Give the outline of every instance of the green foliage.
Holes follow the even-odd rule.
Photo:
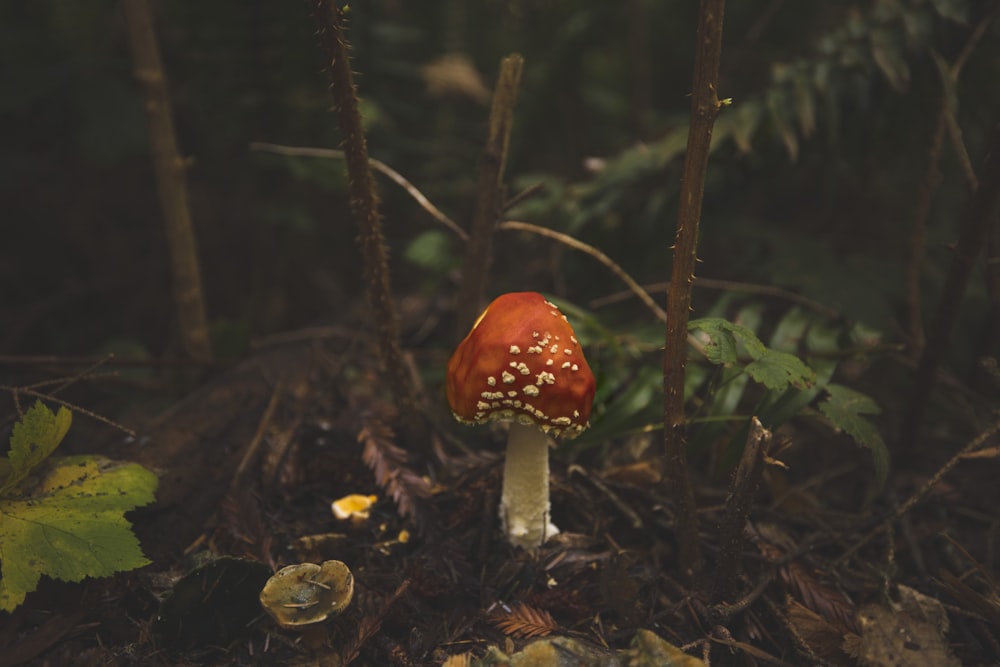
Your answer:
[[[906,93],[911,77],[910,61],[929,52],[932,43],[934,22],[939,19],[955,22],[965,22],[968,4],[961,0],[911,1],[876,3],[868,13],[849,16],[846,21],[818,38],[814,52],[790,62],[773,64],[770,87],[761,94],[748,96],[735,104],[740,113],[722,117],[720,127],[724,138],[733,140],[742,151],[749,152],[755,135],[777,137],[783,144],[790,159],[797,159],[800,139],[809,138],[817,128],[817,110],[830,110],[826,120],[830,138],[836,138],[840,130],[835,110],[847,104],[864,104],[880,77],[897,93]]]
[[[8,459],[10,466],[10,473],[0,490],[0,496],[6,496],[24,480],[30,472],[46,459],[56,448],[65,436],[71,424],[71,412],[62,406],[55,415],[40,403],[36,403],[14,427],[12,432],[10,453]]]
[[[748,327],[719,318],[705,318],[689,321],[689,330],[702,330],[711,340],[705,347],[706,355],[710,362],[721,365],[741,365],[745,373],[759,383],[771,390],[782,391],[790,386],[799,389],[809,388],[815,381],[815,372],[794,355],[768,348],[760,340]],[[741,354],[742,349],[749,357],[749,362]]]
[[[968,3],[962,0],[897,0],[872,4],[866,11],[846,11],[823,17],[823,24],[800,28],[801,35],[810,35],[808,42],[790,50],[799,56],[783,59],[780,52],[770,64],[768,77],[763,81],[750,77],[746,89],[733,80],[721,94],[733,96],[732,104],[719,115],[713,128],[712,152],[735,152],[747,156],[754,153],[767,153],[773,146],[781,146],[790,161],[799,161],[804,143],[822,129],[835,154],[843,154],[846,134],[858,135],[857,128],[848,126],[848,118],[862,117],[865,123],[885,123],[885,119],[872,119],[871,106],[882,105],[885,92],[900,96],[911,90],[917,65],[935,53],[942,30],[967,21]],[[687,109],[677,109],[662,118],[663,129],[654,141],[635,144],[601,161],[595,177],[572,188],[575,199],[566,206],[575,216],[573,228],[620,213],[630,201],[641,200],[651,207],[654,196],[661,196],[660,205],[665,207],[662,179],[664,172],[676,167],[687,145]],[[657,223],[665,212],[631,213],[631,218]],[[713,184],[707,183],[710,203]],[[834,15],[840,20],[826,23]],[[644,191],[638,198],[633,190]]]
[[[50,457],[68,431],[71,421],[71,412],[63,407],[55,414],[39,402],[26,412],[23,419],[14,427],[6,466],[7,476],[0,490],[0,610],[13,611],[37,585],[42,574],[63,581],[80,581],[87,577],[105,576],[143,566],[149,562],[144,556],[124,512],[153,501],[157,480],[156,475],[136,464],[117,462],[94,456]]]
[[[451,237],[438,229],[423,231],[411,241],[403,253],[405,258],[414,264],[431,272],[442,273],[455,267],[458,263],[458,256],[453,250]]]
[[[711,392],[707,414],[713,416],[735,414],[737,405],[744,392],[745,385],[738,382],[741,375],[749,376],[768,390],[752,411],[770,428],[800,414],[822,394],[826,397],[816,406],[836,429],[845,432],[859,444],[871,451],[879,489],[883,485],[887,475],[889,462],[888,450],[875,425],[863,416],[881,413],[878,405],[867,395],[831,382],[837,364],[819,357],[814,363],[815,368],[806,365],[798,356],[766,346],[748,326],[713,317],[693,320],[689,324],[690,329],[703,332],[709,339],[704,348],[708,362],[726,367],[720,386]],[[793,309],[778,323],[771,342],[790,346],[804,338],[808,339],[815,351],[830,351],[836,349],[832,331],[819,325],[799,309]],[[741,430],[733,440],[726,457],[733,460],[746,435]],[[717,429],[708,428],[702,439],[715,436]]]
[[[790,232],[781,234],[762,234],[774,256],[774,260],[759,268],[762,279],[789,288],[852,319],[884,331],[893,327],[893,302],[903,298],[901,281],[897,278],[906,271],[901,262],[893,257],[872,258],[859,255],[844,257],[832,250],[825,241]]]
[[[870,397],[846,387],[832,383],[825,385],[826,399],[819,403],[818,408],[835,426],[848,434],[859,444],[871,450],[876,474],[880,488],[884,483],[888,472],[889,454],[887,446],[874,424],[863,416],[878,414],[882,411]]]
[[[817,408],[835,430],[841,431],[872,452],[879,489],[885,481],[889,462],[888,451],[876,428],[864,415],[879,414],[879,408],[869,396],[832,382],[842,350],[874,335],[861,325],[832,324],[821,313],[803,307],[791,307],[778,318],[765,344],[757,333],[768,321],[763,304],[756,300],[741,304],[736,293],[725,293],[710,310],[713,316],[690,320],[689,327],[702,345],[705,363],[692,362],[687,365],[685,395],[696,411],[689,415],[689,446],[694,450],[727,441],[720,462],[723,468],[734,465],[744,444],[750,416],[757,416],[766,427],[773,428],[796,418],[815,416]],[[576,451],[627,436],[655,431],[662,427],[662,372],[659,364],[663,332],[659,326],[644,328],[628,327],[628,333],[617,334],[592,313],[575,304],[559,300],[559,305],[571,318],[588,350],[588,359],[600,375],[591,428],[568,447]],[[713,315],[736,307],[732,320]]]

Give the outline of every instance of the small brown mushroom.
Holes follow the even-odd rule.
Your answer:
[[[291,627],[317,623],[341,612],[350,602],[353,596],[354,581],[353,576],[346,564],[337,560],[329,560],[319,565],[312,563],[303,563],[286,566],[273,575],[266,583],[261,591],[259,598],[264,609],[282,627]]]

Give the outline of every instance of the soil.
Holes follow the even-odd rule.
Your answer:
[[[568,456],[559,449],[552,454],[552,513],[560,532],[533,554],[506,544],[497,515],[502,468],[502,427],[465,428],[452,423],[439,386],[421,387],[426,423],[416,430],[402,426],[374,364],[364,361],[365,339],[351,330],[330,328],[265,342],[247,360],[228,368],[164,370],[161,389],[140,402],[122,379],[85,381],[71,393],[74,403],[117,410],[127,402],[132,412],[117,419],[138,431],[134,439],[77,414],[69,448],[141,463],[161,475],[156,504],[129,514],[151,565],[113,577],[74,584],[46,580],[13,614],[0,617],[0,665],[223,665],[290,664],[422,666],[472,664],[466,658],[514,654],[531,642],[566,636],[591,655],[571,664],[657,664],[611,660],[645,628],[707,665],[1000,664],[1000,597],[993,577],[999,501],[996,438],[983,440],[982,456],[962,461],[934,480],[963,440],[951,432],[915,448],[876,495],[866,455],[827,431],[796,422],[776,432],[744,529],[737,536],[738,574],[730,590],[723,590],[716,568],[726,553],[731,474],[716,474],[704,456],[692,461],[703,561],[693,572],[678,569],[675,507],[660,464],[658,432]],[[283,565],[336,559],[347,564],[354,576],[354,599],[344,612],[315,626],[282,629],[258,605],[261,582]],[[378,496],[368,518],[339,522],[330,511],[331,502],[350,493]],[[41,361],[17,369],[17,384],[66,373],[65,368]],[[177,377],[196,389],[154,417],[149,417]],[[420,367],[444,367],[447,353],[433,351],[418,360]],[[421,433],[408,443],[396,433]]]

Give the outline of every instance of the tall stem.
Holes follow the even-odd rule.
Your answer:
[[[977,189],[971,191],[963,212],[959,237],[954,249],[952,260],[928,335],[927,344],[920,359],[912,393],[901,428],[899,452],[904,452],[916,438],[934,383],[935,376],[947,350],[972,269],[983,251],[1000,197],[1000,122],[995,122],[979,176]]]
[[[713,572],[711,599],[717,603],[732,600],[736,592],[739,577],[743,563],[742,548],[744,541],[744,530],[762,475],[765,456],[773,436],[755,416],[751,420],[749,431],[743,453],[732,483],[724,517],[719,529],[720,553]]]
[[[185,161],[179,153],[171,111],[170,99],[153,23],[152,13],[148,0],[125,0],[124,9],[136,77],[144,89],[152,159],[170,254],[172,271],[174,300],[177,311],[181,336],[186,353],[195,360],[206,361],[212,359],[196,240],[190,211],[185,174]]]
[[[512,54],[502,59],[490,114],[488,134],[480,163],[474,217],[471,226],[462,275],[462,283],[458,289],[456,330],[459,338],[463,336],[479,313],[492,252],[492,241],[503,198],[503,180],[513,119],[513,113],[517,98],[524,61],[520,54]]]
[[[725,0],[702,0],[700,4],[693,83],[690,126],[682,179],[670,288],[668,294],[664,365],[664,434],[666,479],[674,495],[677,514],[678,559],[681,571],[690,575],[701,567],[701,555],[693,487],[687,470],[685,448],[684,381],[687,347],[687,331],[705,178],[714,123],[721,106],[717,93],[718,75],[721,52]]]
[[[908,353],[915,360],[919,360],[924,352],[925,336],[922,313],[920,279],[923,263],[927,221],[929,217],[932,199],[941,179],[940,163],[950,120],[954,122],[953,100],[948,99],[953,95],[963,68],[1000,10],[1000,2],[994,1],[990,9],[982,15],[953,64],[947,71],[942,73],[945,89],[940,104],[940,108],[929,148],[927,169],[918,195],[906,274],[906,302],[908,314],[907,326],[910,337]]]
[[[400,411],[404,427],[413,441],[423,430],[413,383],[402,353],[398,318],[392,296],[388,255],[378,208],[379,200],[370,166],[366,139],[358,106],[358,98],[349,59],[349,49],[343,31],[343,11],[331,0],[314,0],[312,4],[313,14],[317,24],[319,41],[328,59],[326,67],[331,83],[330,87],[343,139],[343,145],[350,183],[352,208],[360,224],[360,239],[368,301],[374,315],[379,355],[397,407]]]
[[[537,549],[544,540],[559,532],[550,521],[549,474],[549,452],[550,440],[538,427],[514,421],[510,427],[505,462],[500,513],[505,533],[512,544],[530,550]]]

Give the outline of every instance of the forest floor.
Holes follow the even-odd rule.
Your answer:
[[[0,617],[0,667],[11,665],[487,665],[567,665],[973,665],[1000,664],[1000,589],[992,577],[1000,507],[997,443],[965,458],[939,479],[934,477],[965,442],[939,433],[940,453],[912,461],[874,498],[863,458],[844,454],[851,446],[835,443],[832,456],[815,456],[819,441],[833,436],[797,423],[776,432],[772,457],[746,527],[738,596],[713,600],[713,577],[729,490],[728,476],[706,477],[693,465],[705,566],[693,574],[677,571],[674,506],[662,477],[658,433],[612,448],[594,448],[569,463],[556,450],[552,457],[552,514],[561,531],[534,554],[507,545],[497,518],[503,451],[499,428],[464,429],[453,425],[439,389],[424,389],[429,431],[405,448],[394,432],[396,418],[373,365],[363,361],[364,337],[347,329],[330,328],[261,345],[246,362],[212,373],[196,390],[153,418],[156,400],[119,419],[139,432],[137,438],[124,438],[78,415],[70,448],[140,463],[160,474],[157,503],[129,514],[151,565],[118,576],[75,584],[46,580],[14,614]],[[355,579],[354,599],[344,612],[317,625],[282,629],[260,608],[259,588],[272,571],[291,563],[346,562]],[[367,520],[335,520],[329,503],[350,493],[378,496]],[[72,401],[93,407],[118,391],[95,381],[76,388]],[[25,371],[21,384],[60,372],[41,363]],[[447,362],[447,358],[417,360],[423,365]]]

